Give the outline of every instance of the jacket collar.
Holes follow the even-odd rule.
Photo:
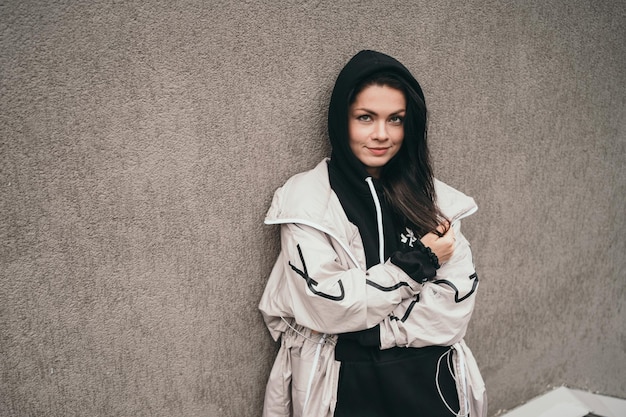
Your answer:
[[[350,223],[336,195],[331,189],[328,172],[328,157],[322,161],[312,170],[297,174],[289,179],[286,183],[275,192],[271,205],[266,215],[265,224],[282,224],[287,223],[306,224],[328,233],[343,244],[348,244],[358,229]],[[437,199],[436,203],[444,215],[453,223],[476,212],[478,208],[473,198],[436,179],[434,183]]]

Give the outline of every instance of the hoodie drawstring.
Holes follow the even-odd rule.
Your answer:
[[[384,234],[383,227],[382,212],[379,199],[375,188],[373,182],[372,177],[367,177],[365,181],[366,181],[368,185],[373,198],[376,210],[377,218],[378,231],[379,243],[379,260],[381,264],[385,262],[384,255]]]
[[[446,407],[454,416],[461,417],[467,417],[469,414],[469,403],[468,396],[467,377],[465,371],[465,356],[459,343],[455,343],[451,348],[441,355],[438,360],[435,378],[435,384],[440,398]],[[441,360],[445,357],[448,364],[448,370],[452,376],[456,385],[461,384],[459,403],[460,410],[456,412],[452,409],[446,400],[441,390],[439,383],[439,376],[441,365]],[[453,351],[454,350],[458,356],[458,364],[457,368],[460,374],[457,377],[450,368],[449,358]]]
[[[460,375],[462,387],[462,400],[466,410],[464,414],[465,416],[469,414],[469,401],[467,380],[466,369],[466,364],[465,355],[462,346],[458,342],[453,345],[453,347],[459,357],[459,361]]]

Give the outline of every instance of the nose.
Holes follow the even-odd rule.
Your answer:
[[[387,125],[385,121],[381,120],[382,121],[377,121],[374,126],[373,137],[372,137],[374,140],[383,141],[387,140],[389,136],[388,137]]]

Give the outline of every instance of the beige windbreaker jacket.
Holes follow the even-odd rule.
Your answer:
[[[457,416],[486,417],[486,394],[484,384],[473,355],[463,340],[473,309],[478,280],[472,261],[469,245],[460,230],[460,219],[474,213],[477,208],[473,199],[439,181],[435,181],[437,204],[455,228],[456,245],[453,257],[438,270],[434,281],[419,285],[389,261],[366,270],[365,256],[358,228],[349,222],[337,197],[330,187],[326,159],[312,170],[294,176],[276,191],[264,223],[281,225],[281,251],[269,278],[258,307],[273,338],[282,342],[267,384],[263,417],[331,417],[334,413],[340,363],[334,360],[335,334],[362,330],[380,324],[381,349],[397,346],[418,347],[433,345],[453,346],[455,373],[459,378],[457,385],[461,407]]]

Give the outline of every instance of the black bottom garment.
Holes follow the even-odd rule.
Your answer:
[[[347,350],[348,354],[342,358],[342,352],[336,352],[336,358],[341,361],[338,391],[338,399],[334,417],[444,417],[454,416],[459,410],[459,402],[452,367],[452,352],[449,347],[432,346],[424,348],[395,348],[381,351],[376,348],[370,349],[360,347],[355,350]],[[449,410],[444,403],[442,396],[454,413]],[[438,363],[440,368],[436,379]]]

